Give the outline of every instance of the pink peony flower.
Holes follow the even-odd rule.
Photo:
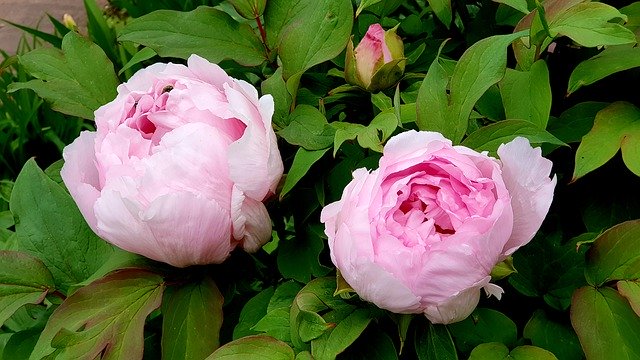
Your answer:
[[[552,163],[543,157],[539,148],[533,149],[525,138],[518,138],[498,148],[499,160],[462,146],[454,146],[439,133],[409,131],[393,137],[386,145],[378,169],[370,172],[363,168],[355,171],[340,200],[325,207],[320,215],[329,241],[332,261],[345,279],[360,296],[382,308],[398,313],[424,313],[432,323],[451,323],[465,319],[478,304],[481,289],[499,298],[502,292],[501,288],[491,282],[490,273],[493,267],[533,238],[547,213],[552,200],[556,179],[549,179]]]
[[[84,132],[62,152],[65,162],[61,172],[62,178],[89,225],[101,238],[123,249],[180,267],[198,264],[221,263],[237,245],[248,251],[255,251],[271,237],[271,222],[263,201],[274,193],[284,169],[271,125],[274,103],[270,94],[259,98],[256,89],[246,82],[229,77],[221,68],[193,54],[188,60],[188,66],[173,64],[155,64],[138,72],[126,83],[119,85],[116,99],[95,111],[97,132]]]

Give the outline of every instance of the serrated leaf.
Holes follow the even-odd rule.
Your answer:
[[[550,115],[552,95],[549,79],[549,72],[546,64],[542,59],[533,64],[528,71],[520,71],[507,69],[504,77],[499,84],[504,106],[506,119],[519,119],[528,121],[542,129],[545,129]]]
[[[640,237],[640,220],[634,220],[619,224],[609,229],[597,237],[590,249],[587,251],[586,258],[587,260],[585,274],[588,282],[595,286],[599,286],[609,281],[616,280],[632,280],[640,278],[640,242],[636,240]]]
[[[211,7],[203,6],[189,12],[166,10],[158,10],[130,21],[119,33],[118,41],[130,41],[151,48],[159,55],[163,57],[174,57],[186,59],[192,54],[197,54],[214,63],[227,59],[233,60],[244,66],[258,66],[267,60],[262,43],[249,25],[245,23],[241,24],[232,19],[229,15],[222,11]]]
[[[576,152],[575,165],[572,182],[605,164],[621,149],[625,165],[636,175],[640,176],[640,149],[636,145],[640,135],[640,110],[630,103],[622,102],[616,102],[597,113],[593,127],[588,134],[584,136]]]
[[[40,260],[27,254],[14,251],[0,251],[0,327],[18,309],[26,304],[33,304],[41,302],[50,290],[55,289],[55,285],[51,273]]]
[[[21,83],[14,83],[10,86],[9,91],[15,91],[19,89],[30,89],[51,103],[52,109],[66,114],[93,120],[95,110],[115,98],[116,88],[119,83],[112,65],[101,48],[71,30],[62,40],[62,50],[50,48],[39,48],[19,56],[20,62],[31,75],[37,79]]]
[[[329,149],[310,151],[304,149],[301,146],[297,151],[290,169],[285,178],[284,184],[280,194],[280,199],[282,199],[287,193],[291,191],[298,182],[308,172],[312,165],[322,158],[322,157]]]
[[[565,145],[564,143],[549,133],[530,122],[522,120],[506,120],[482,127],[471,134],[461,143],[463,145],[478,151],[489,151],[494,154],[499,146],[509,142],[519,136],[526,138],[533,144],[549,143],[559,145]]]
[[[611,288],[605,287],[598,289],[586,286],[576,291],[573,297],[571,311],[571,322],[580,340],[587,359],[640,359],[640,319],[633,311],[626,299]]]
[[[163,319],[162,328],[162,359],[169,360],[189,359],[196,360],[203,359],[220,346],[219,338],[223,317],[222,307],[224,300],[215,283],[208,277],[199,282],[187,284],[176,288],[169,288],[165,293],[165,299],[162,306]]]
[[[572,72],[568,83],[567,96],[584,86],[592,84],[612,74],[640,66],[640,48],[636,47],[611,47],[605,49],[597,55],[580,63]]]
[[[221,347],[204,360],[243,360],[257,358],[264,360],[295,360],[294,351],[286,343],[268,336],[260,335],[254,335],[241,338],[228,343]]]
[[[112,246],[96,236],[88,226],[70,195],[62,187],[46,176],[32,158],[25,164],[16,181],[10,203],[11,210],[16,220],[16,234],[19,248],[39,258],[50,270],[57,285],[63,288],[82,282],[96,272],[114,251]]]
[[[419,360],[458,360],[455,345],[447,328],[445,325],[433,324],[429,322],[427,329],[418,332],[415,338],[414,346]]]
[[[143,330],[146,317],[160,305],[164,288],[163,279],[159,275],[139,269],[128,269],[113,273],[79,290],[66,299],[53,313],[41,335],[29,359],[38,360],[45,357],[52,358],[87,360],[92,360],[99,356],[103,360],[130,358],[142,358],[143,346]]]
[[[278,53],[282,62],[284,79],[288,79],[295,74],[301,73],[313,66],[338,56],[345,47],[349,39],[353,22],[353,8],[350,0],[287,0],[285,5],[287,9],[285,13],[278,16],[288,16],[281,20],[284,24],[279,32],[278,47]],[[270,3],[269,7],[283,5],[274,0],[277,4]]]

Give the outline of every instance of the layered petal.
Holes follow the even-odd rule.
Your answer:
[[[553,197],[557,177],[549,178],[553,162],[542,157],[540,148],[533,149],[526,138],[518,137],[509,143],[501,145],[497,151],[502,163],[502,176],[511,197],[511,201],[514,217],[512,234],[508,242],[504,245],[503,252],[505,257],[511,254],[517,249],[530,241],[540,227],[550,207]]]

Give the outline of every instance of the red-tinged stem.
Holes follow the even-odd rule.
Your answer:
[[[260,15],[255,18],[262,40],[262,42],[268,54],[270,51],[270,50],[267,43],[267,35],[265,30],[260,19]]]

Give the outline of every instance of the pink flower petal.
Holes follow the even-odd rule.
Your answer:
[[[501,145],[497,151],[502,163],[503,177],[506,186],[510,193],[514,217],[513,231],[511,237],[504,247],[503,252],[505,257],[511,254],[517,249],[530,241],[536,233],[550,208],[556,183],[556,177],[549,178],[553,162],[542,157],[540,148],[532,148],[527,139],[519,137],[509,143]]]
[[[71,144],[64,148],[63,153],[63,157],[65,161],[60,173],[63,180],[70,193],[76,202],[80,211],[93,231],[95,232],[97,228],[97,220],[93,209],[96,201],[100,195],[100,184],[98,171],[96,167],[95,148],[95,144],[96,132],[83,131],[77,139]]]

